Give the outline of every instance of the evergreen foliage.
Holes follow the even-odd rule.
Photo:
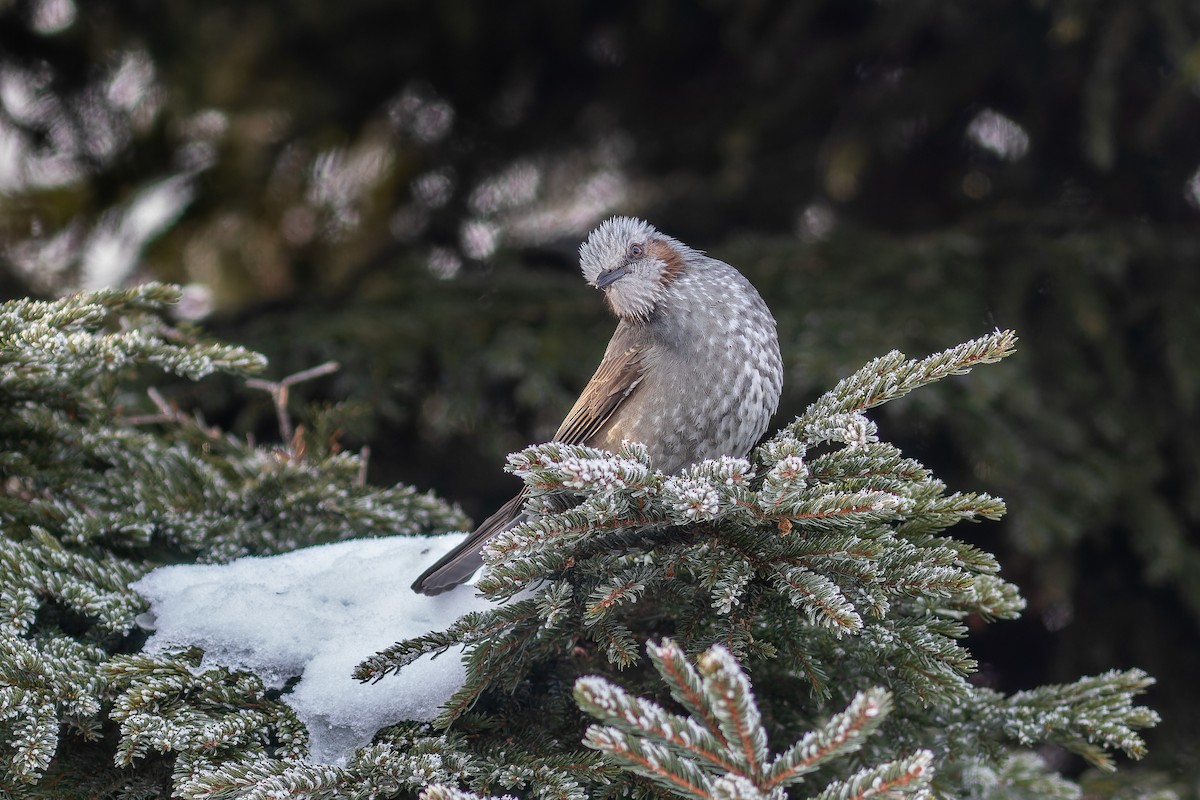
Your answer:
[[[363,484],[359,460],[299,432],[283,447],[252,446],[178,411],[155,390],[142,393],[150,368],[195,379],[217,371],[242,377],[263,367],[260,356],[173,328],[161,315],[177,290],[151,285],[45,303],[17,301],[0,308],[3,571],[0,588],[0,732],[4,747],[0,789],[13,797],[178,797],[193,800],[392,797],[467,798],[497,792],[560,798],[679,796],[698,798],[1074,797],[1079,787],[1044,764],[1029,748],[1059,745],[1110,771],[1113,750],[1138,758],[1145,750],[1138,732],[1158,717],[1132,700],[1152,682],[1141,670],[1119,671],[1006,696],[971,683],[966,621],[1014,618],[1024,602],[991,555],[945,533],[956,522],[998,518],[1005,506],[989,494],[952,492],[928,470],[883,441],[864,411],[922,386],[1011,354],[1016,336],[1000,331],[921,360],[889,353],[845,379],[746,459],[712,459],[672,477],[660,474],[635,442],[614,453],[552,443],[514,453],[508,467],[529,486],[531,519],[491,543],[480,589],[502,605],[365,659],[359,678],[381,680],[419,655],[466,642],[467,681],[432,727],[399,721],[339,767],[308,761],[306,730],[257,676],[201,664],[198,649],[143,655],[134,619],[146,606],[127,586],[155,565],[184,560],[217,561],[357,536],[440,531],[465,525],[459,512],[403,486],[379,491]]]
[[[132,290],[91,293],[53,302],[13,301],[0,306],[0,709],[0,789],[16,796],[40,790],[47,797],[104,797],[145,783],[163,789],[167,768],[147,754],[175,751],[213,758],[265,751],[269,729],[272,753],[302,752],[306,735],[283,704],[266,698],[257,677],[216,672],[193,674],[195,653],[164,660],[131,654],[140,641],[133,622],[146,606],[128,585],[154,566],[181,560],[221,561],[247,554],[267,554],[360,535],[443,530],[464,524],[461,515],[440,501],[402,486],[377,490],[361,484],[359,459],[314,442],[307,451],[326,455],[299,460],[287,450],[250,446],[176,410],[155,390],[143,395],[137,381],[174,374],[195,380],[216,372],[243,376],[264,368],[263,358],[242,348],[206,342],[167,323],[160,312],[180,296],[174,287],[151,284]],[[156,778],[134,777],[110,765],[150,764]],[[114,754],[107,769],[95,769],[95,747]],[[181,777],[190,762],[184,757],[175,765]]]
[[[649,655],[675,701],[689,711],[689,718],[669,713],[655,702],[633,698],[603,678],[582,678],[576,683],[575,696],[582,709],[608,724],[589,727],[584,744],[605,753],[631,771],[649,779],[674,795],[705,800],[713,798],[783,798],[785,787],[802,782],[805,776],[833,759],[858,751],[864,739],[875,732],[890,710],[890,696],[878,688],[856,695],[844,712],[837,714],[773,759],[767,756],[767,735],[747,677],[728,650],[716,644],[699,657],[696,669],[688,663],[679,647],[670,641],[648,646]],[[818,796],[822,798],[888,796],[926,797],[932,752],[920,751],[905,759],[864,768],[845,780],[830,785]]]

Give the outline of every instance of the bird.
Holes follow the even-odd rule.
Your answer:
[[[775,319],[757,290],[737,269],[662,233],[642,219],[618,216],[600,223],[579,247],[580,267],[587,284],[599,290],[618,323],[599,365],[552,439],[616,452],[624,441],[644,443],[653,467],[672,475],[701,460],[723,456],[744,457],[763,435],[778,406],[782,388],[783,370]],[[526,492],[521,492],[488,518],[456,548],[432,565],[411,585],[415,592],[435,596],[468,580],[482,564],[481,551],[491,538],[521,521]]]

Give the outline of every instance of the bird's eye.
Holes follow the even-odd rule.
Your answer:
[[[628,253],[630,257],[640,257],[644,251],[643,244],[635,243],[629,246]]]

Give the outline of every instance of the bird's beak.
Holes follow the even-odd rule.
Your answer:
[[[610,270],[603,272],[596,278],[595,283],[596,288],[603,289],[630,273],[630,271],[627,265],[621,265]]]

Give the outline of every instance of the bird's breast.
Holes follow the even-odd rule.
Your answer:
[[[773,318],[755,290],[736,272],[739,282],[722,298],[715,290],[705,289],[679,299],[648,327],[644,378],[591,443],[608,450],[618,449],[623,439],[644,442],[656,467],[670,474],[700,460],[726,455],[744,456],[764,432],[778,404],[782,380],[782,368]]]

